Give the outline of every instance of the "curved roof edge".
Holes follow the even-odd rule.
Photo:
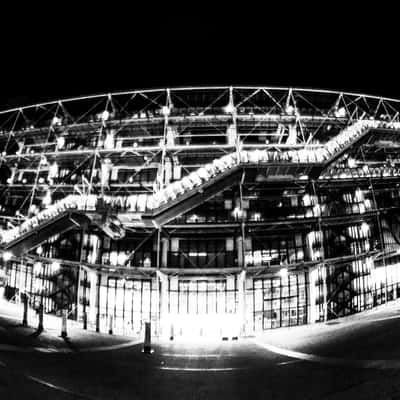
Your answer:
[[[63,103],[85,100],[106,98],[112,96],[131,95],[143,93],[160,93],[165,92],[168,90],[177,92],[181,91],[202,90],[227,90],[231,88],[234,90],[256,90],[279,91],[293,91],[307,93],[314,93],[334,95],[342,95],[360,98],[366,98],[370,99],[400,103],[400,97],[399,99],[356,92],[341,91],[337,90],[299,87],[279,86],[245,85],[211,85],[209,86],[182,86],[146,89],[140,89],[121,91],[116,91],[97,94],[62,98],[60,99],[37,103],[24,106],[1,110],[0,109],[0,114],[4,114],[17,111],[20,111],[37,107],[41,107]]]

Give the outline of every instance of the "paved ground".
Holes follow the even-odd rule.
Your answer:
[[[22,327],[22,305],[16,305],[0,299],[0,352],[10,350],[21,352],[59,352],[63,353],[76,352],[102,351],[130,346],[134,343],[142,342],[140,338],[126,337],[105,334],[101,334],[75,326],[69,320],[67,326],[68,338],[61,338],[61,319],[53,316],[45,316],[44,321],[44,326],[45,330],[39,334],[37,330],[38,318],[30,309],[29,327]]]
[[[12,343],[13,348],[0,348],[0,399],[148,399],[375,399],[400,399],[400,301],[375,311],[327,324],[269,331],[259,337],[226,342],[199,340],[192,342],[181,340],[153,342],[154,352],[150,355],[144,354],[140,343],[132,339],[75,331],[71,336],[71,341],[79,344],[73,351],[59,352],[25,351],[39,346],[37,342],[29,343]],[[0,320],[0,343],[5,336],[9,338],[25,335],[15,326],[16,321],[2,316]],[[44,332],[39,347],[47,346],[49,340],[54,349],[64,348],[55,333]]]

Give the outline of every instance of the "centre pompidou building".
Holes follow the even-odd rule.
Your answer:
[[[124,92],[56,101],[0,112],[0,206],[1,220],[0,243],[4,298],[15,302],[25,293],[32,307],[42,304],[46,312],[58,315],[65,309],[78,322],[85,318],[96,330],[132,334],[141,332],[145,322],[151,322],[153,332],[160,334],[217,336],[247,334],[269,329],[324,321],[368,309],[396,298],[400,292],[400,101],[352,93],[286,88],[250,87],[198,87]]]

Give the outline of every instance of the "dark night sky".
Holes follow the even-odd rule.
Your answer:
[[[280,6],[266,0],[262,9],[242,1],[238,7],[232,1],[224,7],[208,6],[201,2],[186,2],[179,8],[170,6],[161,8],[153,1],[145,7],[123,7],[118,4],[98,2],[85,7],[72,1],[65,4],[53,2],[52,10],[42,7],[3,10],[0,23],[1,45],[0,108],[72,96],[138,88],[210,84],[244,84],[297,86],[359,91],[373,94],[400,97],[397,24],[395,20],[397,11],[383,6],[370,8],[366,5],[349,7],[350,0],[346,3],[320,2],[320,6],[307,2],[305,8],[293,7],[289,1]]]

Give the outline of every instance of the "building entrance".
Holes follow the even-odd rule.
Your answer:
[[[238,295],[236,287],[236,279],[227,277],[227,279],[213,280],[182,280],[170,281],[169,296],[169,303],[167,315],[164,322],[166,326],[169,336],[172,332],[175,337],[209,337],[238,336],[239,332],[238,300]]]
[[[212,314],[179,315],[169,315],[166,325],[168,335],[177,338],[183,338],[187,339],[196,338],[218,338],[239,336],[239,318],[237,314]]]

